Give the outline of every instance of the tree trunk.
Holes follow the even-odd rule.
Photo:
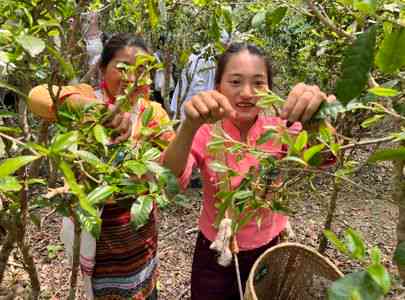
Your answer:
[[[38,299],[40,294],[40,283],[38,278],[38,274],[36,268],[35,263],[31,254],[30,247],[26,242],[25,238],[26,232],[27,223],[28,215],[28,196],[27,171],[27,167],[25,167],[22,176],[24,182],[24,186],[20,193],[20,214],[15,216],[16,217],[15,222],[16,224],[17,244],[21,251],[26,270],[28,273],[30,278],[32,291],[31,296],[32,299]]]
[[[11,232],[10,231],[7,235],[5,240],[0,251],[0,287],[3,280],[3,278],[6,268],[9,256],[13,248],[15,241],[15,236],[16,235]]]
[[[19,123],[20,127],[23,131],[23,134],[24,138],[26,141],[30,139],[31,134],[30,127],[28,121],[28,109],[26,104],[25,101],[19,98],[18,99],[18,105]]]
[[[49,145],[48,144],[48,135],[49,127],[50,123],[46,120],[42,120],[38,139],[38,144],[45,146]],[[41,164],[44,158],[40,158],[33,162],[30,169],[30,178],[34,178],[38,176],[39,174]]]
[[[340,184],[336,178],[335,178],[334,182],[334,186],[333,193],[330,200],[329,205],[328,213],[326,219],[323,230],[320,234],[320,241],[319,248],[318,250],[320,254],[324,254],[327,248],[328,242],[328,241],[326,237],[323,233],[324,230],[331,230],[335,211],[339,192],[340,188]]]

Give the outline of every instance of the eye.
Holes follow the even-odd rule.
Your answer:
[[[230,80],[230,83],[233,85],[238,85],[242,82],[239,80],[233,79],[235,80]]]
[[[255,86],[263,86],[267,83],[264,81],[257,81],[253,84],[255,84]]]

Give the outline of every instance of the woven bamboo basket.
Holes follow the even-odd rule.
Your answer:
[[[332,282],[344,276],[334,264],[314,250],[306,246],[296,243],[283,243],[269,249],[258,258],[251,271],[246,285],[245,300],[307,300],[326,299],[326,289],[330,286]]]

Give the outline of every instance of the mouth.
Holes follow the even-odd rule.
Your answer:
[[[256,106],[254,103],[248,102],[239,102],[241,103],[237,103],[236,106],[236,107],[244,109],[252,108]]]

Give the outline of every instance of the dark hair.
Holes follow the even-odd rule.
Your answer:
[[[272,73],[272,69],[270,61],[262,49],[252,44],[240,43],[233,43],[229,45],[229,46],[222,55],[220,55],[217,62],[217,66],[215,76],[215,84],[218,85],[220,84],[225,68],[230,58],[234,55],[246,49],[250,54],[255,55],[260,57],[264,60],[266,68],[268,81],[268,86],[271,90],[273,84],[272,80],[273,78]]]
[[[135,47],[139,48],[148,53],[149,51],[145,43],[142,38],[133,34],[127,33],[118,33],[109,38],[104,45],[100,61],[100,68],[102,69],[106,68],[108,64],[114,57],[118,51],[127,47]]]

